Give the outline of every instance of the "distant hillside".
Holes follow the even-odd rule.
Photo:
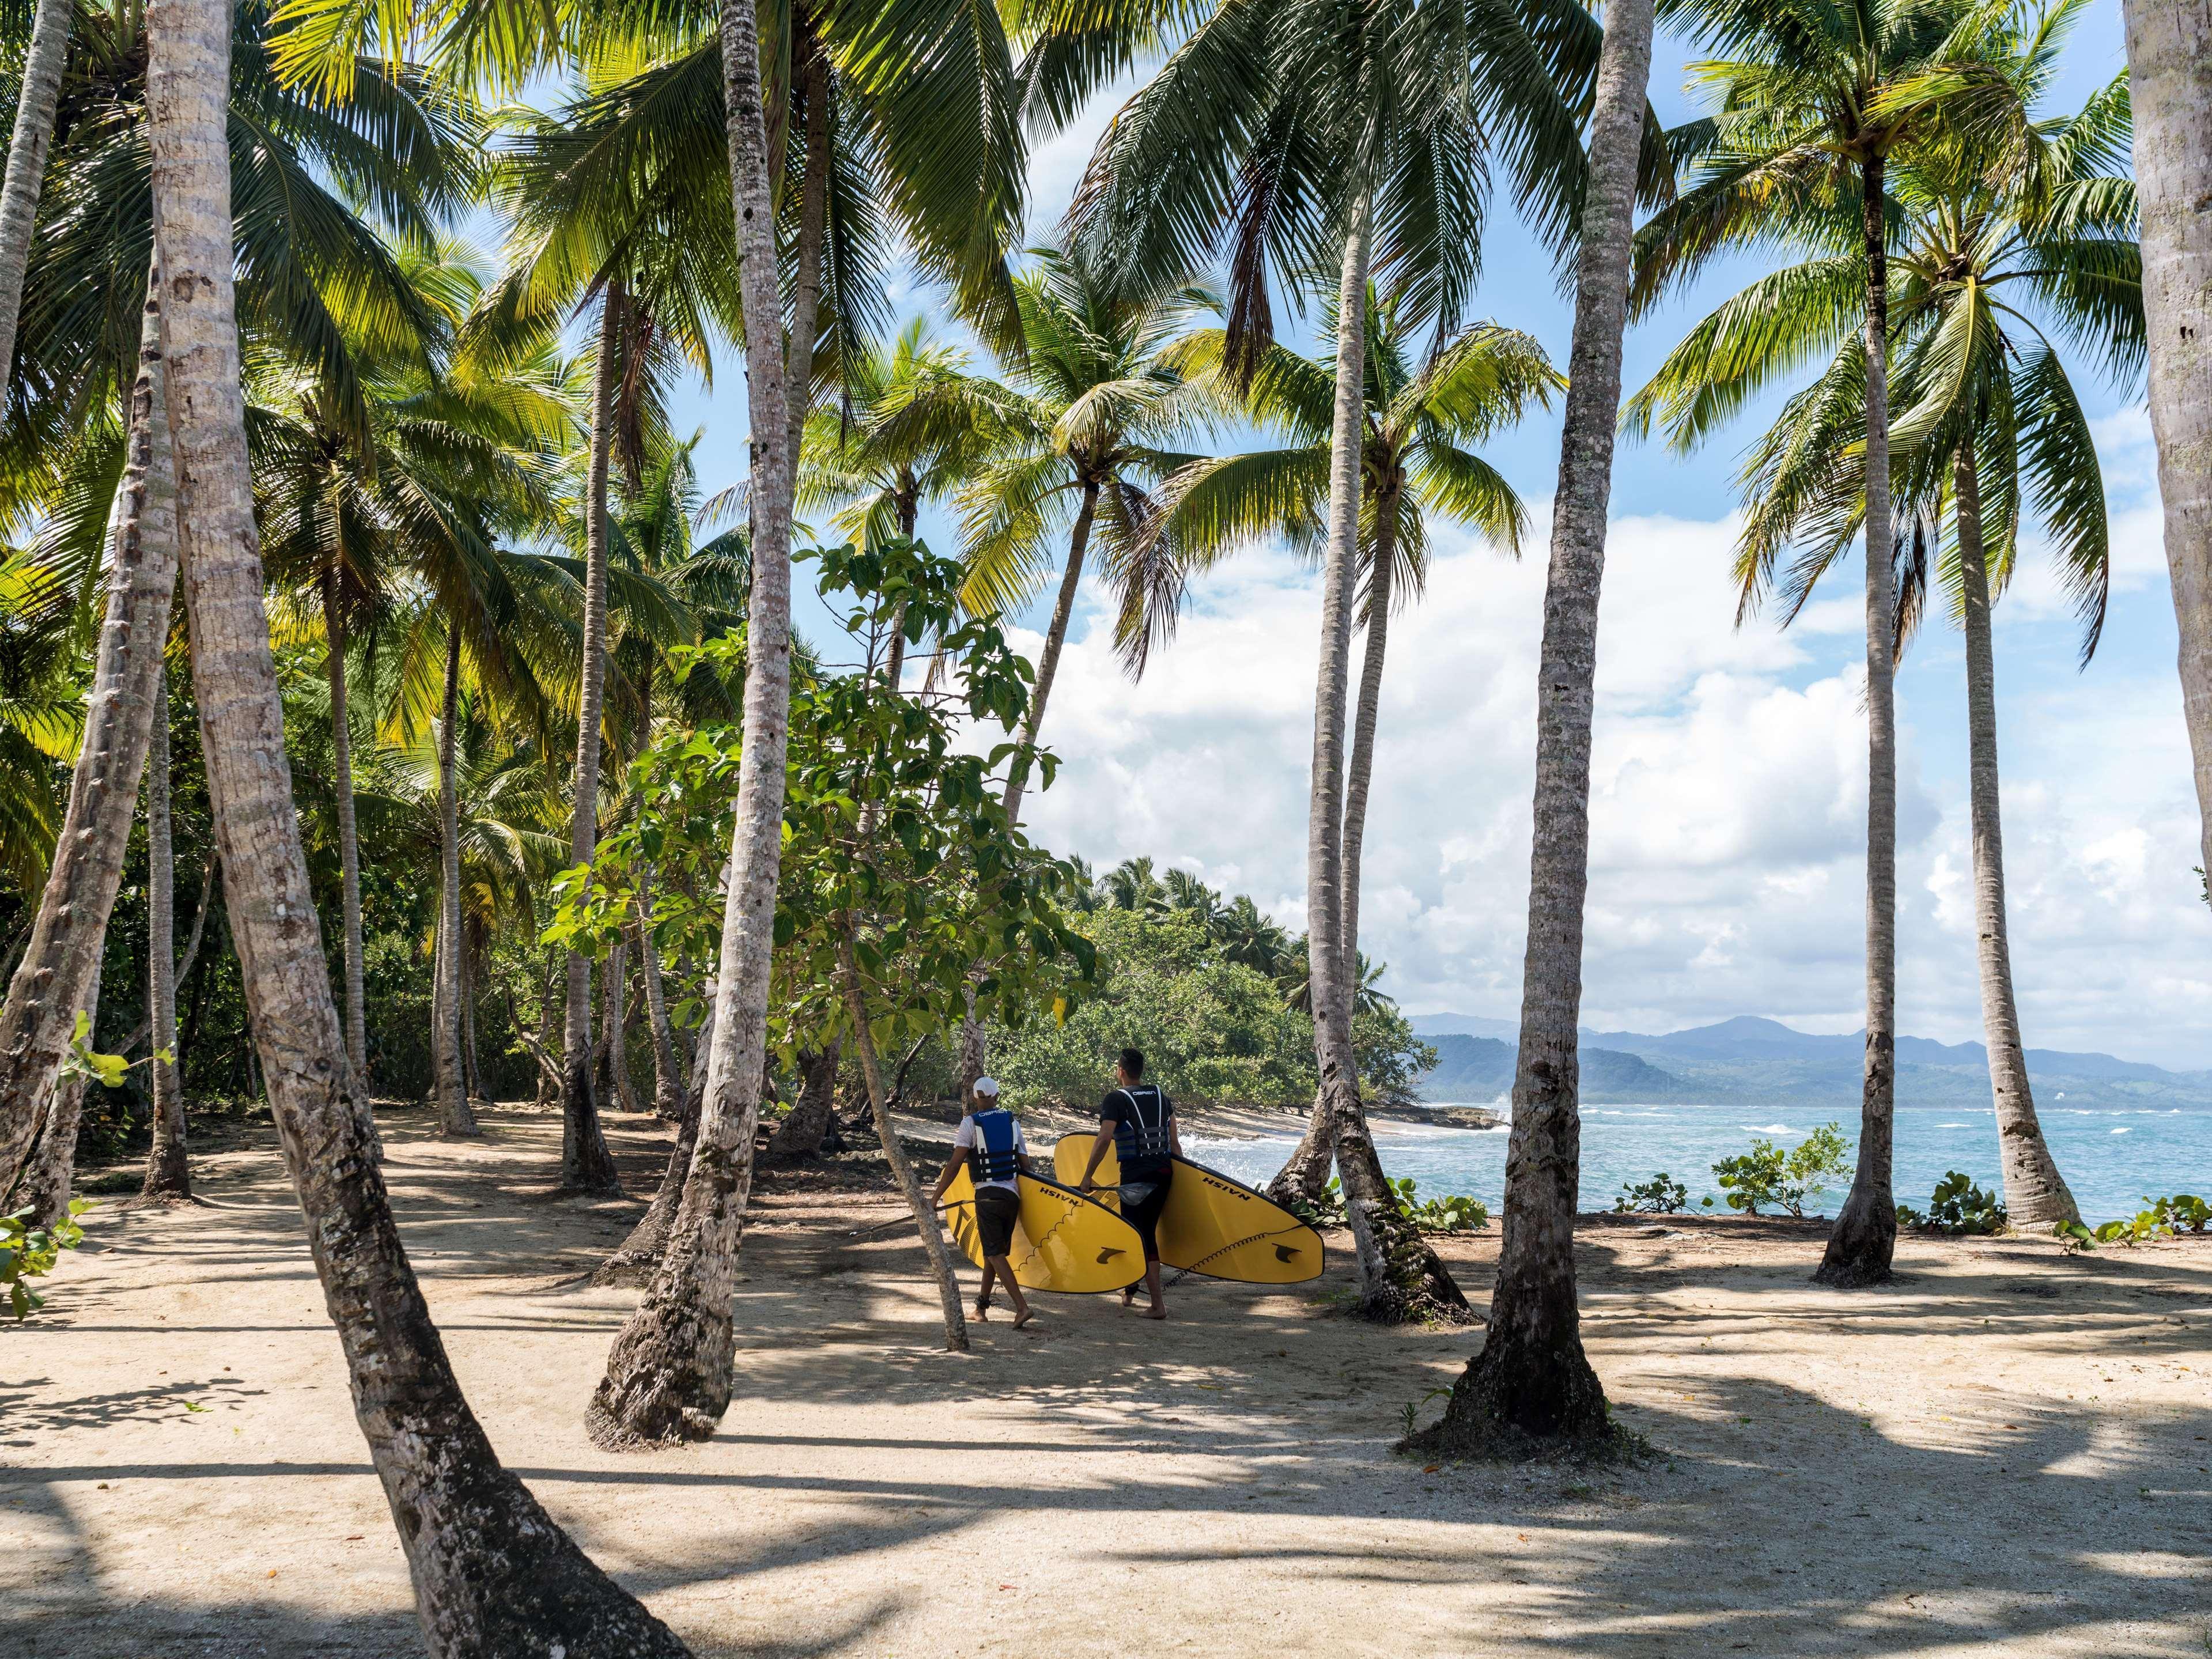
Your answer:
[[[1622,1031],[1582,1030],[1584,1096],[1594,1100],[1679,1098],[1853,1109],[1860,1098],[1863,1035],[1809,1035],[1769,1019],[1742,1016],[1717,1024],[1658,1036]],[[2027,1057],[2039,1103],[2212,1108],[2212,1073],[2175,1073],[2102,1054],[2030,1049]],[[1483,1079],[1503,1075],[1491,1092],[1510,1088],[1515,1032],[1510,1023],[1481,1017],[1442,1014],[1414,1017],[1414,1030],[1439,1049],[1440,1065],[1419,1086],[1427,1098],[1482,1098]],[[1985,1052],[1980,1043],[1948,1044],[1904,1036],[1898,1042],[1898,1098],[1903,1106],[1986,1106],[1990,1097]],[[1642,1063],[1641,1073],[1624,1069],[1630,1060]],[[1487,1045],[1462,1054],[1460,1044]]]
[[[1516,1062],[1516,1046],[1498,1038],[1446,1033],[1425,1038],[1438,1051],[1438,1065],[1416,1082],[1417,1091],[1426,1100],[1483,1103],[1510,1091]],[[1588,1047],[1580,1053],[1583,1097],[1594,1102],[1634,1102],[1697,1097],[1697,1091],[1636,1054]]]

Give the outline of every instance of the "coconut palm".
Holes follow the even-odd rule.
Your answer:
[[[0,193],[0,391],[4,389],[11,363],[25,272],[31,246],[75,8],[75,0],[36,0],[30,37],[16,90],[15,113]]]
[[[2125,177],[2128,88],[2117,80],[2071,117],[2032,123],[2000,182],[1971,133],[1932,134],[1898,151],[1889,174],[1891,302],[1893,496],[1900,520],[1935,528],[1952,607],[1965,632],[1976,929],[1986,1040],[2008,1211],[2023,1223],[2079,1218],[2039,1126],[2023,1054],[2007,940],[1990,605],[2014,570],[2022,513],[2031,503],[2051,531],[2062,583],[2073,592],[2084,629],[2084,660],[2095,647],[2110,578],[2104,487],[2087,419],[2064,364],[2060,339],[2123,383],[2139,373],[2145,347],[2133,184]],[[1865,382],[1862,347],[1817,312],[1798,311],[1772,323],[1765,346],[1779,363],[1828,353],[1822,374],[1795,395],[1748,455],[1741,479],[1748,512],[1736,568],[1746,612],[1771,588],[1784,550],[1798,550],[1781,583],[1785,624],[1850,544],[1863,520],[1864,465],[1856,426]],[[2029,111],[2048,82],[2078,0],[2062,0],[2025,18],[2009,44],[1994,43],[1984,96]],[[1689,409],[1705,389],[1705,343],[1695,337],[1670,357],[1632,405],[1632,422]],[[1899,641],[1917,611],[1925,568],[1907,562]]]
[[[1364,309],[1361,524],[1358,555],[1365,585],[1366,639],[1341,820],[1341,931],[1357,961],[1361,859],[1391,611],[1424,586],[1431,517],[1468,524],[1500,549],[1518,555],[1527,514],[1509,483],[1470,448],[1550,399],[1562,382],[1540,346],[1528,335],[1484,323],[1462,331],[1424,356],[1403,321],[1401,295],[1378,296],[1370,289]],[[1294,447],[1197,461],[1167,483],[1157,523],[1175,535],[1191,564],[1208,563],[1232,548],[1275,535],[1307,549],[1318,543],[1328,493],[1332,406],[1331,368],[1273,344],[1261,352],[1240,401],[1255,422],[1291,437]],[[1278,1196],[1313,1203],[1322,1194],[1333,1152],[1334,1102],[1318,1094],[1309,1129],[1274,1183]],[[1184,350],[1181,366],[1202,381],[1227,381],[1225,331],[1196,336]]]
[[[1856,327],[1862,337],[1862,386],[1851,407],[1863,423],[1867,702],[1869,714],[1866,1037],[1857,1170],[1816,1278],[1837,1286],[1875,1283],[1888,1277],[1896,1231],[1891,1175],[1895,1058],[1895,772],[1893,523],[1888,442],[1887,171],[1891,155],[1939,120],[1940,100],[1899,94],[1938,64],[1954,74],[1983,51],[1991,20],[1960,0],[1857,0],[1842,8],[1756,0],[1686,0],[1680,20],[1720,55],[1695,71],[1716,104],[1713,114],[1669,134],[1669,149],[1686,175],[1679,196],[1640,230],[1631,307],[1640,312],[1724,251],[1795,246],[1814,257],[1758,283],[1698,327],[1697,343],[1713,360],[1705,387],[1667,417],[1679,441],[1691,441],[1735,410],[1786,360],[1765,349],[1791,319],[1821,313],[1832,340]]]
[[[1582,176],[1572,106],[1594,62],[1596,30],[1586,13],[1556,8],[1533,33],[1522,15],[1502,5],[1404,5],[1377,0],[1258,0],[1216,9],[1120,113],[1102,140],[1072,210],[1071,235],[1121,282],[1140,291],[1225,254],[1231,275],[1224,358],[1239,378],[1250,374],[1271,337],[1270,274],[1336,272],[1338,307],[1308,854],[1317,1071],[1340,1136],[1363,1134],[1358,1109],[1346,975],[1353,960],[1342,939],[1342,796],[1361,479],[1360,440],[1365,297],[1371,280],[1402,294],[1408,322],[1455,331],[1477,279],[1492,162],[1508,170],[1522,210],[1557,242],[1566,235]],[[1396,1207],[1363,1155],[1345,1179],[1350,1200],[1370,1223],[1361,1233],[1364,1308],[1388,1318],[1423,1312],[1434,1287],[1455,1310],[1465,1304],[1431,1250],[1400,1227]],[[1418,1273],[1390,1271],[1390,1260],[1419,1264]]]
[[[441,1652],[549,1650],[676,1656],[684,1645],[591,1563],[499,1461],[462,1395],[384,1198],[366,1103],[353,1094],[291,793],[255,524],[234,286],[237,264],[224,130],[232,18],[220,0],[165,0],[149,12],[149,95],[162,295],[161,335],[173,404],[181,546],[210,799],[225,856],[227,890],[252,898],[229,910],[268,1093],[330,1314],[338,1328],[369,1455],[395,1507],[425,1629]]]

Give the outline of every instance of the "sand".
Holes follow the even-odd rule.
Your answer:
[[[1476,1333],[1375,1329],[1343,1316],[1344,1239],[1326,1280],[1287,1294],[1189,1280],[1171,1291],[1170,1323],[1144,1323],[1105,1299],[1051,1298],[1037,1327],[980,1327],[972,1356],[948,1356],[911,1233],[862,1231],[899,1213],[866,1158],[764,1182],[744,1251],[738,1396],[711,1444],[638,1456],[599,1454],[580,1431],[581,1410],[633,1293],[584,1289],[580,1277],[623,1233],[637,1204],[546,1201],[558,1122],[500,1109],[483,1144],[441,1145],[416,1111],[387,1117],[388,1171],[406,1239],[465,1385],[500,1452],[592,1553],[705,1655],[1575,1655],[2198,1656],[2212,1639],[2212,1239],[2067,1259],[2045,1242],[1907,1241],[1894,1289],[1844,1296],[1809,1285],[1820,1228],[1786,1222],[1592,1223],[1579,1245],[1587,1342],[1619,1412],[1661,1455],[1627,1472],[1419,1465],[1390,1454],[1405,1409],[1456,1376]],[[110,1656],[418,1654],[403,1558],[359,1435],[289,1192],[266,1135],[201,1161],[193,1207],[98,1212],[40,1316],[0,1334],[0,1536],[8,1540],[0,1653]],[[647,1192],[665,1140],[647,1120],[615,1118],[614,1137],[634,1189]],[[1446,1248],[1480,1301],[1497,1247],[1497,1231]]]

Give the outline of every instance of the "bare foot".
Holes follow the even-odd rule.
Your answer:
[[[1164,1308],[1155,1305],[1150,1308],[1142,1316],[1149,1320],[1164,1321],[1168,1317]]]
[[[980,1299],[975,1307],[975,1318],[981,1322],[988,1322],[988,1310],[992,1304],[987,1299]]]
[[[1012,1329],[1020,1330],[1036,1317],[1036,1309],[1024,1307],[1017,1316],[1012,1323]]]

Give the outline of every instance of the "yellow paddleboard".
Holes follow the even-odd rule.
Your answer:
[[[1162,1261],[1169,1267],[1241,1283],[1293,1284],[1317,1279],[1324,1269],[1324,1246],[1317,1232],[1260,1193],[1218,1172],[1176,1157],[1175,1174],[1156,1234]],[[1093,1130],[1066,1134],[1054,1146],[1055,1174],[1071,1188],[1079,1184],[1097,1133]],[[1115,1152],[1109,1145],[1093,1177],[1095,1194],[1102,1204],[1118,1209],[1119,1165]]]
[[[1024,1175],[1018,1178],[1021,1208],[1007,1258],[1019,1285],[1024,1288],[1078,1294],[1119,1291],[1143,1279],[1144,1260],[1141,1239],[1115,1211],[1063,1185]],[[947,1191],[945,1206],[952,1233],[970,1261],[980,1267],[983,1261],[974,1205],[975,1189],[969,1171],[963,1166]]]

